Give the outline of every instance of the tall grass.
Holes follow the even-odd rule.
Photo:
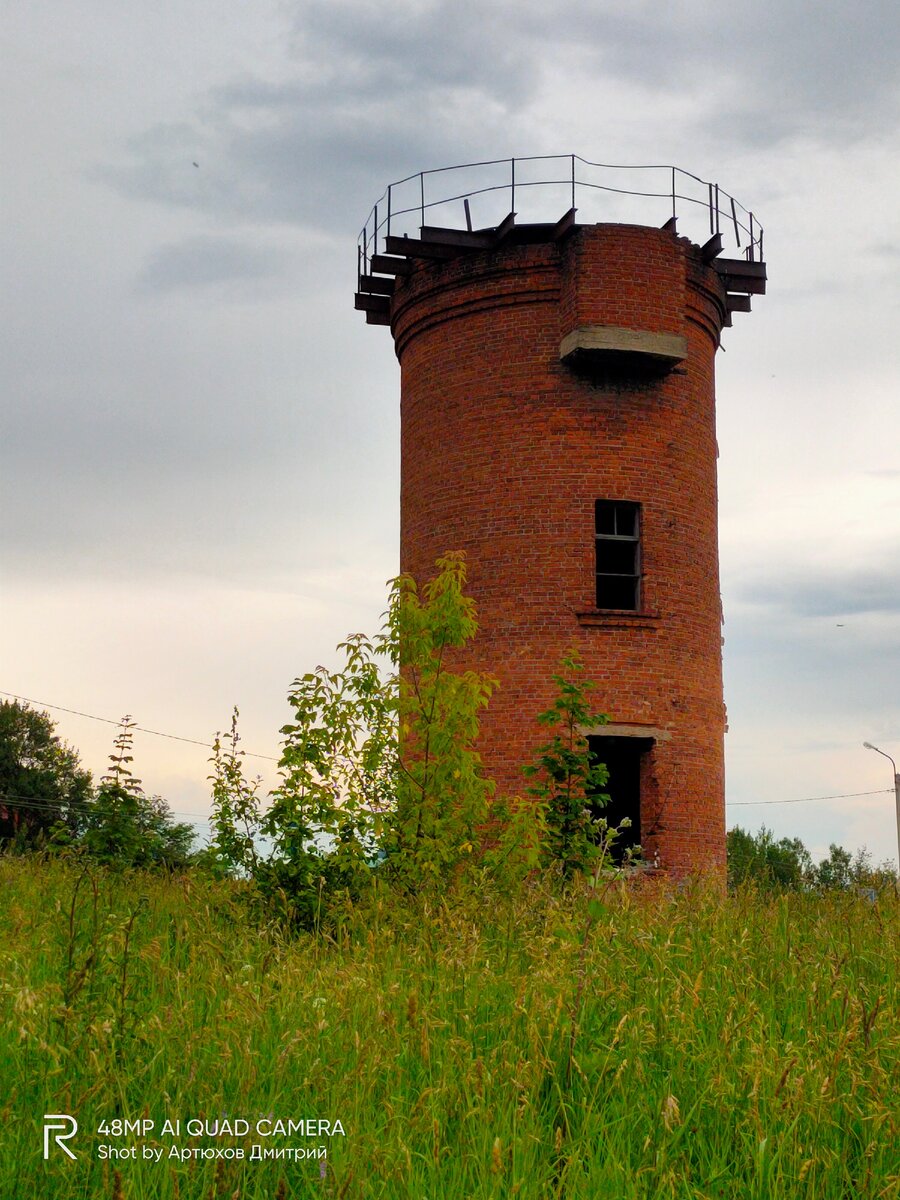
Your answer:
[[[705,891],[611,887],[589,911],[583,894],[560,899],[538,885],[517,898],[490,890],[413,903],[376,890],[368,904],[340,915],[328,935],[291,937],[251,916],[238,884],[85,873],[67,863],[0,858],[4,919],[0,942],[0,1195],[5,1200],[184,1200],[318,1197],[453,1198],[712,1198],[886,1200],[900,1192],[900,908],[892,896],[873,905],[851,896],[723,896]],[[339,1119],[347,1133],[329,1138],[173,1139],[182,1146],[328,1146],[323,1160],[100,1161],[99,1145],[142,1143],[95,1134],[102,1120],[149,1117],[157,1122],[145,1145],[168,1149],[173,1140],[158,1136],[164,1118],[260,1117]],[[55,1150],[43,1161],[41,1125],[44,1113],[72,1113],[80,1123],[74,1163]]]

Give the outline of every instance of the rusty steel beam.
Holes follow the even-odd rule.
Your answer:
[[[394,291],[396,284],[395,279],[375,276],[367,274],[362,274],[359,278],[359,289],[361,292],[374,293],[390,296]]]
[[[764,295],[766,291],[766,279],[742,274],[738,276],[719,272],[719,278],[728,293],[740,293]]]
[[[493,244],[493,236],[491,232],[462,230],[443,227],[423,226],[421,230],[421,240],[447,246],[457,247],[461,249],[489,249]]]
[[[726,295],[726,307],[729,312],[751,312],[751,296],[748,294],[738,294],[730,293]]]
[[[712,264],[718,273],[723,284],[728,292],[735,292],[765,295],[767,275],[765,262],[751,261],[743,259],[727,259],[717,258]]]
[[[409,274],[413,268],[408,259],[380,254],[373,254],[371,260],[371,270],[387,275],[401,276]]]
[[[766,279],[766,263],[759,261],[750,261],[746,259],[718,258],[715,264],[716,268],[721,273],[750,276],[758,278]]]
[[[721,233],[717,232],[704,243],[701,247],[701,256],[704,263],[709,264],[713,262],[723,251],[724,245]]]
[[[516,215],[515,211],[511,211],[497,227],[494,232],[494,243],[499,244],[502,240],[508,236],[515,226],[515,219]]]
[[[448,246],[412,238],[389,236],[385,239],[387,252],[391,255],[401,255],[410,258],[417,258],[443,260],[453,259],[461,253],[461,248],[454,246]]]
[[[381,313],[389,315],[390,311],[390,297],[357,292],[355,295],[355,309],[368,312]]]
[[[553,241],[558,241],[562,240],[571,234],[576,228],[575,216],[577,211],[576,207],[571,207],[555,225],[552,234]]]

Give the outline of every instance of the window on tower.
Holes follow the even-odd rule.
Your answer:
[[[641,599],[640,504],[625,501],[597,500],[595,506],[596,580],[597,608],[603,609],[639,611]]]

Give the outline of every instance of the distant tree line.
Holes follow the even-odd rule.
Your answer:
[[[19,850],[77,848],[97,861],[123,866],[180,868],[192,862],[193,827],[189,824],[175,822],[164,798],[146,795],[131,770],[133,722],[125,716],[116,736],[108,770],[95,785],[90,772],[83,768],[76,751],[61,741],[48,714],[16,701],[0,703],[0,849]]]
[[[774,832],[764,827],[754,834],[735,826],[727,835],[728,880],[731,887],[751,882],[763,888],[801,891],[810,889],[843,890],[854,888],[879,890],[896,882],[897,874],[890,860],[875,864],[872,854],[864,847],[855,854],[834,843],[830,844],[828,857],[815,864],[810,853],[800,838],[775,838]]]

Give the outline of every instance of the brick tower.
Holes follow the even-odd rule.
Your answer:
[[[547,735],[534,720],[555,696],[552,678],[564,653],[575,646],[595,687],[591,701],[611,722],[588,732],[592,749],[610,770],[608,819],[632,818],[629,838],[672,873],[724,869],[725,851],[721,606],[718,574],[714,360],[722,328],[765,287],[761,232],[752,217],[712,185],[702,184],[704,241],[678,236],[674,214],[662,226],[576,222],[576,160],[572,158],[571,205],[557,221],[522,223],[513,211],[488,228],[472,229],[470,205],[479,188],[453,198],[466,226],[427,224],[424,175],[414,237],[397,235],[397,204],[390,190],[361,247],[358,300],[370,323],[390,325],[401,370],[401,569],[424,581],[446,549],[467,551],[470,592],[478,606],[479,634],[456,662],[495,674],[501,685],[483,716],[479,750],[500,794],[524,794],[522,768]],[[746,256],[723,259],[722,214]],[[669,211],[688,200],[673,171]]]

